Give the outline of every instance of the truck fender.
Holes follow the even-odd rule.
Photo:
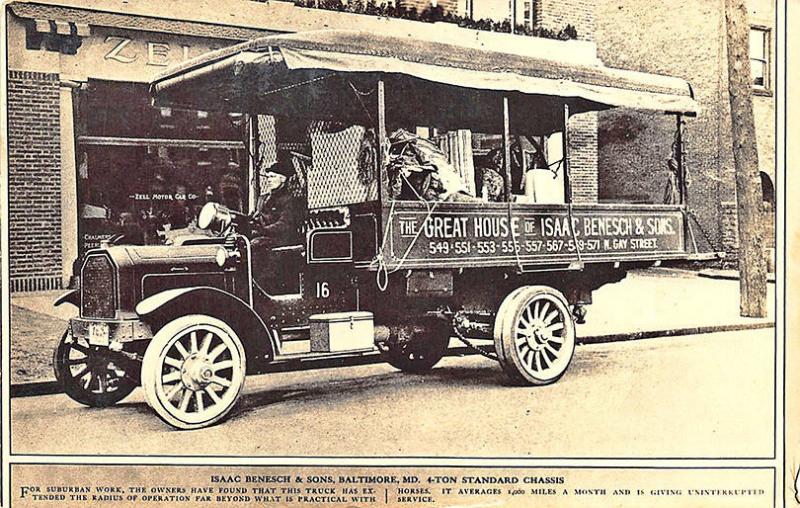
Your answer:
[[[55,307],[59,306],[65,303],[68,303],[78,307],[80,306],[80,295],[78,290],[74,289],[68,291],[60,296],[54,300],[53,305]]]
[[[249,305],[235,295],[215,287],[191,287],[171,289],[157,293],[146,298],[136,305],[135,311],[143,321],[155,324],[154,330],[179,315],[200,313],[218,318],[230,325],[240,337],[245,348],[248,360],[254,360],[253,367],[264,362],[269,362],[274,358],[274,354],[278,349],[274,336],[261,318]],[[250,361],[248,361],[248,370],[250,370]]]

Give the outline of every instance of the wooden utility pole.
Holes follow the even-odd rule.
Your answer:
[[[516,29],[517,21],[517,0],[510,0],[510,15],[511,33],[514,34]]]
[[[730,107],[731,105],[733,151],[735,164],[738,230],[739,241],[738,262],[740,277],[740,315],[747,317],[765,317],[767,312],[766,297],[767,292],[765,255],[762,230],[764,221],[754,120],[752,102],[752,85],[749,55],[749,29],[745,0],[725,0]]]

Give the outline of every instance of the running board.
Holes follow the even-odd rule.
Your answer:
[[[370,347],[372,348],[358,350],[335,352],[308,352],[281,354],[275,356],[273,363],[313,361],[323,359],[347,358],[348,357],[369,355],[378,353],[378,349],[375,347]]]

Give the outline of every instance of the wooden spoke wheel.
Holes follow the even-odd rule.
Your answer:
[[[498,312],[495,320],[493,337],[497,337],[501,334],[506,322],[511,318],[510,313],[506,311]],[[526,290],[529,286],[523,286],[512,291],[506,298],[503,303],[513,300],[520,293]],[[498,345],[497,341],[495,341],[495,347],[499,362],[503,365],[505,358],[503,348]]]
[[[79,403],[92,407],[106,407],[116,404],[132,392],[137,385],[136,377],[129,372],[129,361],[121,355],[113,352],[107,348],[90,345],[85,338],[75,338],[68,327],[54,351],[53,365],[57,382],[68,396]]]
[[[495,331],[495,345],[501,365],[506,373],[512,381],[519,384],[544,385],[557,381],[566,371],[574,353],[576,340],[575,326],[567,301],[559,291],[546,286],[526,286],[511,293],[501,304],[496,320]]]
[[[165,422],[179,429],[195,429],[212,425],[227,416],[238,400],[244,385],[246,367],[245,352],[240,339],[230,327],[220,320],[206,315],[186,315],[173,320],[158,331],[145,352],[141,376],[142,384],[148,403]]]
[[[417,374],[427,372],[441,360],[448,348],[451,332],[451,326],[443,320],[433,319],[419,326],[409,325],[393,326],[389,340],[380,347],[382,356],[389,364],[402,371]]]

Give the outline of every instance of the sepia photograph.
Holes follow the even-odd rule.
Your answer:
[[[576,495],[592,495],[588,506],[774,506],[786,503],[784,421],[786,417],[783,238],[786,3],[772,0],[215,0],[18,0],[4,3],[5,97],[3,255],[4,309],[4,481],[13,505],[173,502],[179,505],[370,506],[375,505],[574,506]],[[298,470],[205,472],[220,459],[318,459],[333,467],[346,459],[464,462],[459,466],[499,468],[480,472],[362,470],[363,475]],[[515,460],[638,461],[625,472],[501,470]],[[100,468],[110,490],[82,490],[78,477],[97,457],[114,457],[119,470]],[[203,487],[151,487],[180,465],[196,464],[187,477],[203,478]],[[635,467],[649,462],[709,466],[713,471],[657,470],[637,488]],[[154,471],[135,470],[140,457],[156,458]]]

